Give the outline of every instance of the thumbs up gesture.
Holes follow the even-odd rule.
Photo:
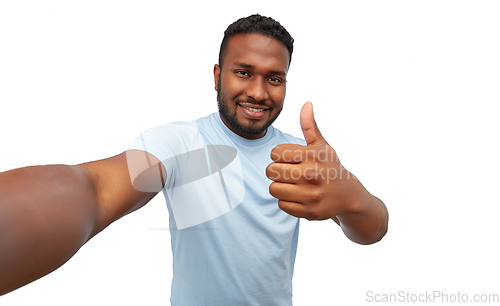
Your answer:
[[[357,194],[361,185],[351,173],[342,166],[335,151],[322,136],[314,119],[312,103],[308,102],[302,108],[300,116],[300,123],[307,145],[303,146],[295,144],[282,144],[275,147],[271,153],[271,157],[274,162],[267,167],[266,174],[273,181],[269,188],[270,194],[279,200],[279,207],[290,215],[311,220],[320,220],[333,218],[340,214],[353,213],[357,211]]]

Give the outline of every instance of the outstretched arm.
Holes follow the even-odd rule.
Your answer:
[[[158,186],[158,173],[164,174],[165,172],[158,160],[153,156],[141,151],[129,151],[110,158],[75,166],[61,165],[33,166],[7,171],[0,174],[0,296],[33,281],[55,270],[72,257],[83,244],[114,221],[146,204],[161,188],[154,192],[140,192],[133,187],[129,173],[129,167],[135,167],[136,172],[142,166],[142,172],[152,174],[141,176],[141,179],[149,180]],[[149,163],[143,163],[146,155]]]

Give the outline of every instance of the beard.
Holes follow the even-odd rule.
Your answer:
[[[239,103],[243,102],[247,102],[255,104],[264,105],[270,108],[267,111],[271,113],[274,109],[274,106],[265,104],[254,100],[235,100],[232,104],[221,92],[221,81],[219,81],[217,88],[217,99],[219,112],[224,121],[236,131],[240,134],[250,136],[256,136],[261,134],[266,131],[269,126],[275,121],[281,112],[283,108],[283,103],[277,113],[266,122],[262,125],[260,125],[260,120],[250,120],[253,121],[249,124],[242,124],[238,119],[236,113],[236,108]]]

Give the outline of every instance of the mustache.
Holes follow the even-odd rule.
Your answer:
[[[265,106],[269,108],[269,110],[273,110],[274,108],[275,107],[271,104],[267,104],[263,101],[258,101],[254,99],[235,99],[234,102],[236,104],[245,103],[249,103],[262,106]],[[217,85],[217,101],[220,103],[223,97],[221,93],[222,82],[218,82]]]

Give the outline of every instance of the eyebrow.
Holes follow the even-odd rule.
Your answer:
[[[239,67],[247,69],[251,69],[256,68],[252,65],[237,61],[233,65],[239,66]],[[272,70],[268,73],[275,75],[280,75],[284,76],[287,74],[283,71],[279,70]]]

